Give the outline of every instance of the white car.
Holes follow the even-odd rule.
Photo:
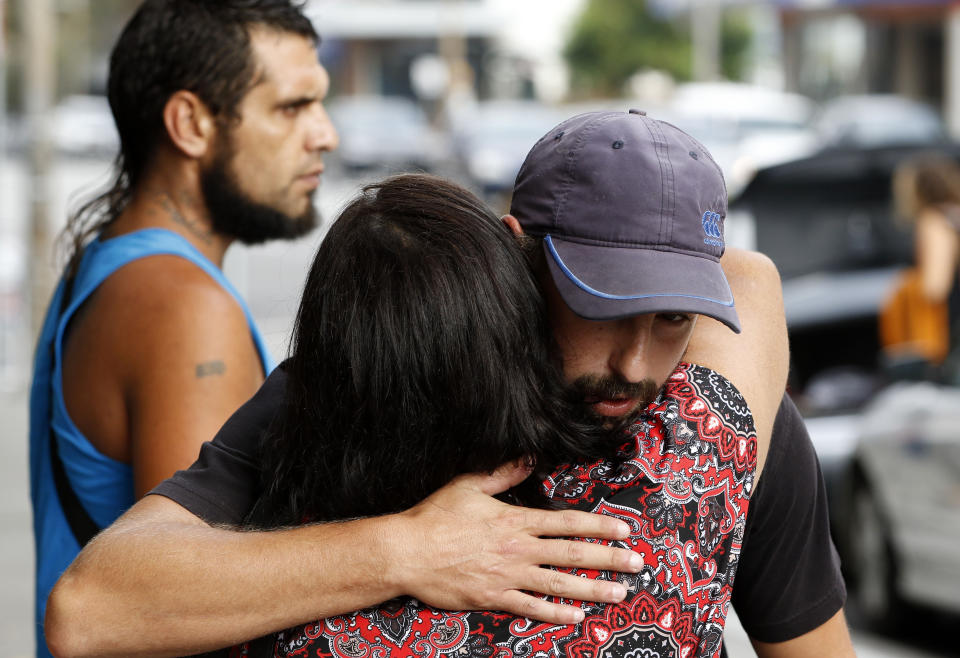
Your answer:
[[[823,104],[811,124],[821,148],[840,147],[872,147],[905,144],[935,144],[947,141],[947,132],[943,121],[933,108],[921,102],[895,95],[883,94],[839,96]]]
[[[759,169],[807,156],[816,150],[816,138],[808,126],[814,111],[814,102],[805,96],[747,84],[727,82],[681,84],[677,87],[667,109],[667,119],[700,140],[709,150],[723,171],[731,198],[735,197]]]
[[[938,385],[928,382],[900,382],[881,391],[862,412],[858,429],[858,442],[850,472],[844,508],[834,523],[855,600],[868,620],[878,624],[896,623],[902,602],[920,604],[960,615],[960,387]]]

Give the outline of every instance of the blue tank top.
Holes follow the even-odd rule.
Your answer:
[[[234,297],[244,312],[265,373],[273,369],[274,363],[244,301],[218,268],[180,235],[163,229],[146,229],[104,241],[95,240],[86,247],[77,271],[69,302],[62,313],[65,282],[61,280],[53,296],[38,340],[30,400],[30,476],[36,561],[36,614],[37,656],[48,656],[42,628],[47,597],[57,579],[79,552],[80,548],[62,511],[53,478],[50,456],[50,431],[52,427],[67,477],[83,506],[94,522],[102,528],[109,525],[134,503],[132,467],[101,454],[78,430],[67,413],[62,388],[62,351],[64,334],[72,316],[90,295],[115,271],[134,260],[153,255],[175,255],[186,259],[203,270]]]

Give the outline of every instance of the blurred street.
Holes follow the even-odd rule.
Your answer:
[[[28,488],[27,449],[27,391],[0,393],[0,416],[3,428],[0,432],[0,542],[0,581],[3,585],[0,595],[0,655],[4,658],[26,658],[33,655],[33,544],[30,526],[31,520]]]

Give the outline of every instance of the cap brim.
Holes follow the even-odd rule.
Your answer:
[[[670,312],[696,313],[714,318],[730,327],[735,333],[740,333],[740,324],[734,305],[733,295],[719,262],[708,258],[682,253],[654,249],[599,246],[569,241],[547,235],[543,241],[547,263],[559,293],[572,311],[582,317],[595,320],[611,320],[647,313]]]

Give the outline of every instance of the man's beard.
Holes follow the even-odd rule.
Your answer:
[[[608,416],[594,412],[592,405],[595,401],[617,399],[632,398],[637,400],[637,404],[628,412],[619,417],[620,420],[628,419],[647,408],[658,396],[661,385],[650,379],[644,379],[638,382],[629,382],[615,377],[596,375],[583,375],[572,382],[570,386],[579,401],[583,404],[589,416],[606,424],[619,421],[617,417]]]
[[[319,221],[319,215],[311,201],[304,212],[297,216],[291,216],[264,204],[251,200],[237,184],[229,169],[234,153],[227,136],[219,145],[219,152],[210,167],[201,174],[201,187],[205,202],[210,215],[213,229],[217,233],[234,238],[245,244],[259,244],[271,239],[293,239],[303,236],[315,228]]]

